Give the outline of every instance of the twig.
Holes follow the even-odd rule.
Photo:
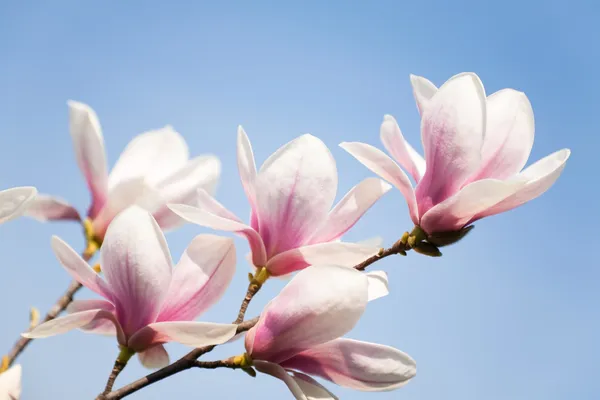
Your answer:
[[[60,313],[64,311],[73,300],[74,295],[83,287],[78,281],[73,280],[65,292],[50,309],[41,322],[42,323],[55,319]],[[21,337],[13,346],[8,354],[4,358],[6,361],[8,366],[12,365],[16,359],[26,348],[33,339]],[[83,257],[87,262],[91,258],[93,254],[84,253]]]
[[[193,366],[198,368],[207,369],[225,368],[236,369],[241,368],[239,364],[233,361],[233,359],[226,359],[228,360],[208,361],[195,361]]]
[[[408,238],[408,234],[406,232],[401,239],[396,242],[393,246],[387,249],[381,251],[377,254],[371,257],[356,265],[354,268],[360,271],[364,271],[367,267],[383,258],[387,257],[392,255],[399,254],[406,256],[406,252],[411,249],[406,240]]]

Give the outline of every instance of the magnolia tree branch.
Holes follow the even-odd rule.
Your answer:
[[[73,300],[74,296],[83,286],[75,280],[73,280],[69,285],[67,289],[63,294],[50,309],[40,323],[44,323],[54,319],[62,312],[64,311]],[[4,358],[3,363],[6,367],[10,367],[16,359],[26,348],[33,339],[21,337],[13,346],[8,354]],[[93,254],[89,254],[84,252],[82,256],[86,261],[89,261]]]
[[[121,399],[145,387],[182,371],[193,367],[204,368],[217,368],[222,367],[231,368],[235,368],[231,360],[226,360],[210,362],[201,362],[197,361],[198,358],[214,349],[217,345],[213,345],[195,349],[177,361],[155,372],[112,392],[102,394],[95,399],[98,400],[116,400]],[[250,276],[250,282],[246,296],[243,301],[238,314],[238,317],[234,323],[238,324],[237,334],[244,332],[250,329],[258,322],[258,317],[241,323],[250,302],[254,296],[260,289],[265,281],[268,277],[268,273],[265,268],[260,268],[255,274]],[[409,240],[410,235],[407,231],[393,246],[387,249],[383,249],[377,254],[354,266],[355,269],[362,271],[372,264],[386,257],[397,254],[406,255],[406,252],[414,248],[417,243]]]

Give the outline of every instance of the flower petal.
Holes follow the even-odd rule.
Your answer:
[[[309,400],[338,400],[338,397],[336,396],[323,386],[315,380],[309,376],[302,373],[292,371],[291,376],[307,398]]]
[[[22,367],[18,364],[13,366],[4,372],[0,374],[0,397],[3,400],[18,400],[21,395],[21,387]]]
[[[290,376],[282,367],[277,364],[269,362],[257,360],[254,363],[255,368],[260,372],[270,375],[274,377],[283,381],[288,387],[296,400],[312,400],[307,397],[302,390],[295,379]]]
[[[388,295],[389,294],[388,283],[388,279],[387,274],[383,271],[371,271],[366,274],[369,284],[368,291],[368,300],[369,302]]]
[[[57,335],[65,333],[74,329],[81,328],[102,319],[110,320],[115,326],[118,332],[117,337],[120,344],[126,344],[125,337],[117,319],[113,313],[105,310],[98,309],[79,312],[71,314],[48,321],[36,326],[33,330],[22,334],[23,337],[31,339],[38,339]]]
[[[278,363],[289,358],[302,351],[343,335],[353,328],[364,311],[368,300],[368,278],[363,274],[353,269],[339,266],[314,266],[299,272],[264,309],[257,325],[250,330],[246,337],[246,348],[253,359],[269,361]]]
[[[280,276],[304,269],[310,265],[325,264],[332,264],[347,267],[353,267],[368,258],[378,253],[379,248],[369,247],[352,243],[338,242],[329,242],[304,246],[278,254],[267,262],[266,268],[272,276]]]
[[[438,90],[436,86],[432,82],[427,79],[423,77],[411,74],[410,78],[414,96],[416,101],[418,110],[420,114],[423,114],[424,109],[428,104],[431,99],[435,94]]]
[[[480,169],[470,180],[475,180],[487,178],[504,179],[514,176],[525,166],[533,145],[534,137],[534,117],[531,105],[525,93],[510,89],[505,89],[490,95],[487,99],[487,123],[485,137],[482,148],[482,157]]]
[[[128,346],[137,351],[143,351],[155,345],[170,342],[176,342],[193,347],[198,347],[221,344],[226,342],[236,334],[237,325],[188,321],[172,321],[168,322],[158,322],[147,325],[138,331],[129,339]]]
[[[120,213],[109,226],[101,250],[101,262],[103,273],[113,292],[113,303],[116,307],[119,320],[126,334],[130,335],[150,323],[154,322],[159,313],[171,282],[172,264],[170,253],[164,236],[157,223],[149,213],[137,206],[133,206]]]
[[[338,239],[350,229],[375,202],[391,189],[391,186],[382,180],[375,178],[367,178],[351,189],[330,212],[328,216],[319,229],[310,240],[309,243],[313,244],[333,241]]]
[[[138,357],[141,364],[145,367],[151,369],[159,369],[167,366],[170,362],[169,356],[164,346],[159,344],[149,348],[146,350],[138,353]]]
[[[256,185],[256,216],[258,220],[260,234],[263,240],[269,258],[284,251],[298,247],[306,242],[326,218],[335,198],[337,187],[337,172],[335,162],[329,150],[321,140],[307,133],[284,145],[269,157],[262,166],[257,176]]]
[[[416,375],[416,363],[410,356],[392,347],[348,339],[336,339],[305,351],[281,363],[282,368],[301,371],[307,374],[324,378],[344,387],[365,391],[384,391],[396,389],[404,385]]]
[[[163,230],[172,229],[177,227],[185,222],[166,206],[171,203],[196,206],[198,202],[198,189],[202,189],[213,194],[221,173],[221,164],[218,158],[214,156],[208,155],[198,157],[190,161],[182,168],[174,174],[157,185],[157,189],[160,193],[163,203],[153,214],[155,218]]]
[[[0,191],[0,224],[11,220],[23,214],[31,204],[36,197],[37,191],[34,187],[18,187]]]
[[[257,173],[253,151],[251,144],[247,135],[243,128],[239,125],[238,129],[237,140],[237,161],[240,178],[247,197],[254,210],[256,202],[255,191],[255,186]]]
[[[267,260],[264,245],[261,237],[255,230],[241,222],[238,218],[207,194],[199,189],[199,208],[189,206],[180,204],[170,204],[169,207],[174,213],[189,222],[214,229],[219,230],[234,232],[245,237],[248,241],[252,252],[252,258],[254,265],[260,266],[264,266]]]
[[[64,200],[56,197],[38,194],[27,206],[24,214],[39,221],[44,222],[51,220],[71,220],[80,221],[81,218],[77,210],[71,205]]]
[[[72,101],[68,101],[70,124],[70,131],[74,147],[77,163],[84,176],[92,196],[92,202],[89,212],[90,217],[94,218],[104,204],[107,198],[108,186],[108,178],[104,142],[101,127],[96,114],[88,105],[78,102]]]
[[[430,234],[439,232],[458,231],[472,221],[474,217],[497,204],[503,200],[517,192],[526,183],[522,180],[517,179],[509,181],[503,181],[492,179],[483,179],[467,185],[453,196],[430,209],[422,218],[420,227]]]
[[[424,158],[407,142],[402,134],[397,122],[393,116],[389,115],[385,115],[380,130],[380,137],[382,142],[387,150],[400,165],[405,170],[409,172],[417,184],[424,174],[426,169],[426,164]]]
[[[71,302],[68,306],[66,310],[69,313],[76,313],[84,311],[102,309],[114,314],[115,308],[113,304],[104,300],[97,300],[76,300]],[[90,333],[109,336],[117,336],[117,331],[115,325],[112,321],[105,319],[97,319],[86,325],[79,328],[86,333]]]
[[[108,300],[112,301],[113,296],[112,291],[105,281],[91,268],[87,262],[82,259],[80,255],[65,242],[57,236],[51,237],[51,246],[59,262],[74,279],[84,286]]]
[[[156,184],[167,178],[185,165],[189,156],[188,148],[182,136],[168,125],[163,128],[146,132],[137,136],[130,142],[122,153],[112,170],[109,179],[109,187],[114,189],[119,183],[138,178],[144,178],[148,184]]]
[[[195,237],[187,248],[181,259],[175,268],[167,296],[158,317],[157,321],[193,320],[213,305],[221,298],[228,286],[235,272],[236,257],[233,239],[206,234]]]
[[[486,209],[474,218],[475,219],[493,215],[510,210],[519,206],[540,196],[551,187],[558,178],[562,172],[570,155],[570,149],[562,149],[538,161],[527,168],[517,175],[516,179],[521,180],[525,180],[528,182],[515,193],[490,208]]]
[[[419,213],[422,217],[430,208],[440,203],[454,194],[461,188],[468,178],[476,172],[480,164],[481,156],[480,152],[485,132],[486,116],[486,101],[484,89],[477,75],[470,73],[463,73],[448,80],[432,98],[422,116],[421,129],[427,167],[426,172],[416,188],[416,196],[419,207]]]
[[[414,190],[410,181],[405,173],[393,160],[380,150],[370,145],[357,142],[344,142],[339,145],[369,169],[398,188],[405,198],[408,205],[411,218],[414,223],[418,225],[418,213]]]

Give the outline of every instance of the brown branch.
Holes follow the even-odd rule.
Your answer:
[[[226,359],[228,360],[208,361],[195,361],[193,366],[198,368],[207,369],[226,368],[235,369],[242,368],[239,364],[234,362],[233,359]]]
[[[406,239],[408,236],[406,233],[401,239],[396,242],[393,246],[387,249],[383,249],[377,254],[371,257],[356,265],[354,268],[360,271],[364,271],[367,267],[383,258],[387,257],[392,255],[399,254],[406,256],[406,252],[410,250],[411,248],[406,241]]]
[[[66,309],[69,304],[73,301],[74,295],[83,287],[80,283],[74,280],[73,280],[63,294],[48,311],[41,323],[44,323],[54,319],[62,312]],[[12,365],[16,359],[34,339],[21,337],[13,346],[10,351],[5,357],[6,362],[8,366]],[[83,258],[88,262],[92,255],[84,253]]]

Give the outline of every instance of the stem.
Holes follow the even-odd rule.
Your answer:
[[[266,268],[263,267],[258,269],[254,276],[251,277],[250,281],[245,298],[243,300],[239,310],[237,319],[234,322],[234,324],[240,324],[244,320],[247,309],[251,301],[261,288],[264,283],[268,278],[269,274]]]
[[[56,318],[60,313],[64,311],[73,300],[74,295],[83,287],[78,281],[73,280],[63,294],[48,311],[41,323],[47,322]],[[33,339],[21,337],[13,346],[9,352],[4,358],[5,362],[9,368],[16,359],[26,348]],[[87,262],[94,254],[85,253],[85,251],[83,257]]]
[[[237,369],[242,367],[231,359],[227,360],[209,361],[195,361],[193,366],[198,368],[209,369],[224,368]]]
[[[364,271],[367,267],[383,258],[387,257],[391,255],[400,254],[405,256],[407,251],[411,249],[407,242],[408,238],[408,233],[405,233],[400,240],[399,240],[391,247],[387,249],[383,249],[377,254],[371,257],[356,265],[354,268],[360,271]]]
[[[120,373],[121,373],[127,364],[129,360],[135,353],[134,351],[126,347],[122,347],[120,352],[115,362],[112,370],[104,390],[103,395],[111,392],[115,381]]]

